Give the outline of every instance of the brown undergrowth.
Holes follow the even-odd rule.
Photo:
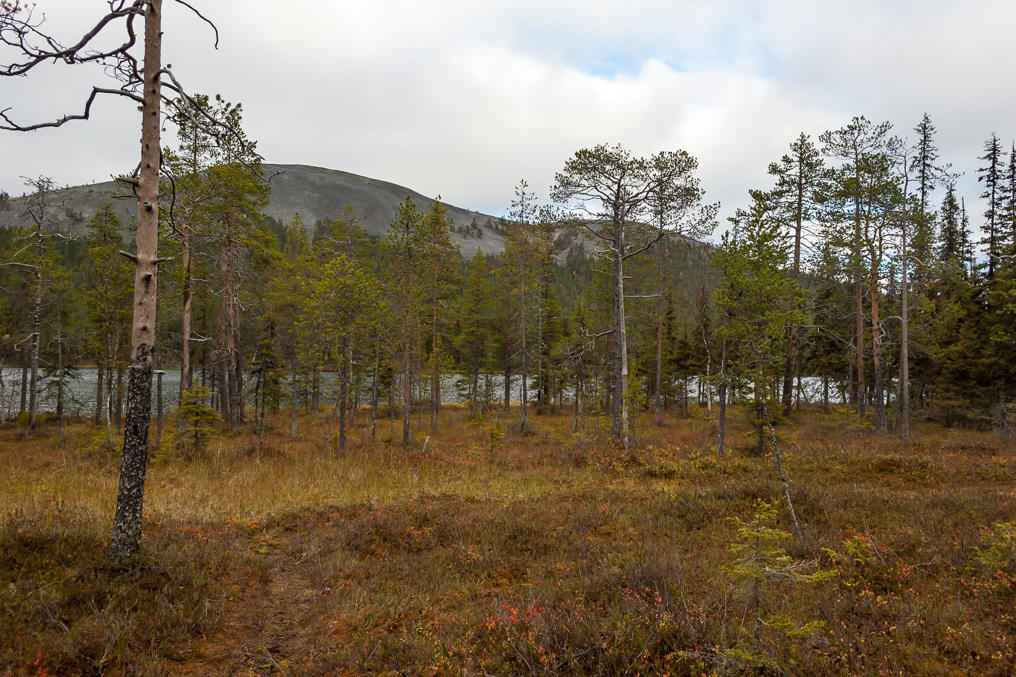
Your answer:
[[[772,458],[731,453],[715,458],[712,424],[703,410],[688,419],[668,417],[660,428],[639,420],[639,443],[628,455],[614,448],[592,418],[575,434],[570,416],[533,416],[534,434],[511,434],[506,416],[473,423],[462,410],[448,408],[437,432],[417,432],[409,449],[390,442],[387,420],[372,442],[364,426],[353,429],[349,450],[321,449],[328,415],[304,414],[295,440],[281,417],[260,443],[250,435],[220,433],[199,458],[178,458],[166,445],[154,453],[149,475],[143,555],[133,568],[113,571],[104,563],[117,473],[115,449],[86,423],[70,425],[63,446],[47,426],[24,438],[16,429],[0,429],[0,674],[739,674],[1011,674],[1016,667],[1016,554],[1012,547],[1016,505],[1016,452],[991,434],[921,427],[911,445],[871,432],[844,413],[800,412],[779,433],[808,550],[787,541],[788,555],[838,575],[807,590],[774,585],[761,595],[764,617],[824,621],[824,630],[797,638],[768,623],[758,639],[766,663],[740,663],[732,650],[750,639],[750,595],[725,573],[737,528],[731,518],[747,519],[759,499],[778,506],[782,529],[789,527]],[[751,429],[734,425],[733,448],[751,448]]]

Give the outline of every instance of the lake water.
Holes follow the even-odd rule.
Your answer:
[[[98,371],[93,367],[74,370],[72,378],[65,378],[64,386],[65,410],[70,416],[94,414]],[[20,407],[20,399],[22,372],[21,368],[3,368],[2,373],[2,388],[0,392],[0,407],[7,418],[17,415]],[[468,391],[465,379],[456,375],[448,375],[442,378],[442,400],[446,402],[460,402],[466,400]],[[165,370],[162,379],[163,407],[167,411],[175,407],[179,396],[180,370]],[[40,373],[40,412],[55,412],[57,395],[57,379],[45,378]],[[327,400],[336,382],[336,374],[332,372],[322,372],[320,377],[323,394],[323,402]],[[492,398],[496,401],[501,401],[503,396],[503,375],[490,375]],[[512,377],[512,396],[514,402],[521,398],[521,377]],[[153,379],[152,405],[154,413],[157,402],[156,383]],[[369,397],[369,380],[361,388],[361,397]],[[249,379],[246,384],[249,390],[255,383]],[[484,388],[485,377],[481,376],[480,387]],[[200,383],[200,376],[196,374],[195,381]],[[530,379],[530,391],[532,395],[532,379]]]
[[[65,379],[65,410],[70,415],[91,415],[95,409],[95,394],[98,369],[88,368],[75,370],[73,378]],[[7,419],[19,413],[20,395],[22,370],[18,368],[3,368],[2,373],[3,386],[0,390],[0,406]],[[468,398],[467,378],[456,375],[446,375],[442,380],[442,400],[446,402],[462,402]],[[163,405],[167,411],[176,407],[179,392],[180,376],[179,370],[166,370],[162,377]],[[40,411],[54,411],[56,406],[57,384],[55,378],[42,378],[40,389]],[[809,402],[820,401],[822,393],[821,378],[807,377],[802,380],[803,397]],[[503,395],[503,374],[493,374],[489,376],[492,401],[501,402]],[[321,380],[325,402],[336,380],[335,373],[322,371]],[[521,398],[521,378],[515,375],[512,379],[512,400],[517,403]],[[697,379],[691,378],[689,382],[689,397],[694,398],[698,395]],[[830,399],[839,400],[839,394],[835,384],[830,384]],[[361,390],[361,398],[369,397],[369,381]],[[153,381],[153,413],[156,406],[156,387]],[[534,400],[533,382],[530,378],[530,400]],[[485,376],[480,377],[480,389],[485,388]],[[565,399],[570,398],[571,390],[565,388]],[[248,387],[253,386],[253,381],[248,381]]]

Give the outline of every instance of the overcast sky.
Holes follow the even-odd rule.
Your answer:
[[[898,134],[908,134],[926,110],[937,127],[942,158],[967,174],[959,184],[978,225],[982,209],[974,176],[984,140],[996,131],[1007,148],[1016,133],[1016,82],[1011,33],[1016,23],[1016,1],[739,1],[459,0],[361,2],[252,0],[190,0],[220,27],[220,48],[214,51],[212,31],[181,5],[166,0],[164,58],[191,92],[218,93],[245,106],[245,126],[268,162],[324,166],[395,182],[457,205],[497,215],[506,211],[521,177],[545,197],[555,173],[575,150],[602,142],[619,143],[639,154],[683,148],[698,158],[707,199],[722,202],[721,220],[746,203],[747,188],[768,186],[765,170],[801,131],[814,137],[859,115],[893,122]],[[138,112],[127,100],[102,99],[93,120],[28,134],[0,133],[0,188],[20,196],[25,176],[50,175],[59,186],[101,181],[133,168],[138,158]],[[0,106],[25,123],[79,109],[93,82],[102,82],[102,72],[54,65],[27,78],[0,82]],[[54,33],[70,43],[107,8],[103,0],[37,0]]]

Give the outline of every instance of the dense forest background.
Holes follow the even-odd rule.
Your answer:
[[[1008,429],[1013,391],[1013,255],[1016,238],[1016,148],[990,135],[976,170],[983,192],[971,206],[955,190],[957,173],[938,153],[934,126],[927,114],[904,139],[889,125],[859,117],[814,139],[802,133],[770,167],[771,185],[750,191],[752,206],[734,215],[717,248],[698,239],[715,227],[715,212],[693,174],[698,163],[684,153],[670,204],[627,184],[626,238],[643,241],[642,251],[625,258],[625,321],[630,378],[623,395],[635,408],[686,407],[690,396],[710,405],[718,398],[781,399],[784,414],[801,402],[801,378],[821,379],[821,406],[845,402],[881,430],[905,427],[911,406],[920,417],[955,424]],[[442,399],[442,375],[460,374],[464,398],[474,412],[504,406],[507,392],[491,386],[490,374],[527,379],[522,399],[543,411],[573,405],[576,412],[612,415],[620,400],[616,385],[611,255],[598,251],[610,203],[590,212],[588,200],[539,203],[522,181],[507,218],[455,224],[442,203],[406,197],[384,237],[364,231],[353,208],[308,224],[296,212],[287,224],[263,213],[271,188],[247,147],[221,150],[201,130],[182,123],[178,147],[164,151],[169,159],[163,220],[157,359],[162,368],[182,368],[181,403],[192,389],[232,427],[283,407],[370,406],[374,416],[422,407],[436,427]],[[26,199],[0,202],[30,226],[0,230],[4,300],[0,360],[7,370],[0,395],[32,426],[46,397],[59,417],[68,410],[66,383],[82,365],[99,368],[93,419],[117,424],[122,420],[124,372],[129,360],[130,263],[122,253],[132,230],[108,204],[74,232],[64,223],[72,208],[57,201],[51,179],[39,178]],[[588,158],[605,177],[618,170],[652,185],[651,161],[602,145]],[[489,232],[500,252],[463,258],[454,240],[482,239]],[[240,106],[203,101],[240,120]],[[342,375],[326,389],[321,372]]]

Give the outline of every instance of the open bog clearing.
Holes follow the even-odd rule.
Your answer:
[[[779,431],[805,549],[795,540],[773,457],[752,455],[752,429],[734,426],[732,450],[717,460],[711,423],[701,410],[658,426],[639,420],[637,447],[627,455],[596,429],[573,433],[571,416],[539,416],[532,435],[513,435],[502,419],[469,422],[465,410],[449,408],[437,434],[420,434],[408,451],[381,438],[368,441],[368,428],[355,426],[346,453],[322,447],[328,416],[301,416],[298,439],[289,439],[287,420],[263,438],[222,433],[193,459],[156,450],[148,477],[141,563],[126,570],[108,568],[106,557],[116,489],[117,453],[89,423],[71,425],[61,446],[54,423],[23,439],[14,427],[0,431],[2,526],[0,537],[0,661],[10,674],[704,674],[760,670],[764,674],[1011,674],[1016,664],[1016,551],[1016,453],[998,436],[923,426],[910,446],[870,432],[849,415],[802,412]],[[743,574],[752,559],[800,573],[828,572],[814,581],[760,573],[757,632],[753,579]],[[778,553],[752,550],[750,527],[786,532],[775,540]],[[776,518],[760,522],[758,501],[772,505]]]

